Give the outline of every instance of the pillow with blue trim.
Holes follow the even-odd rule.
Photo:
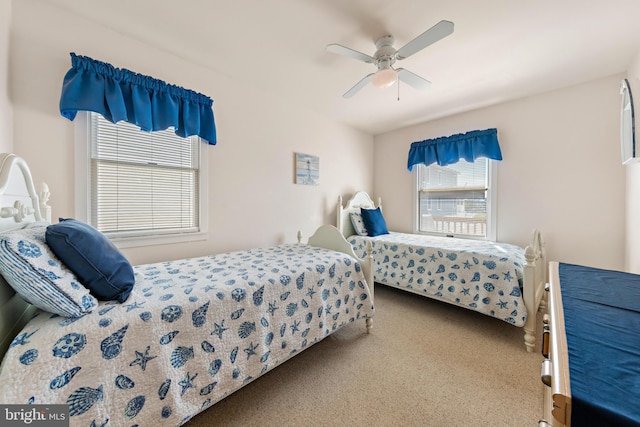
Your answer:
[[[361,213],[363,221],[369,236],[375,236],[385,234],[389,234],[386,224],[386,222],[379,207],[375,209],[366,209],[362,208]]]
[[[350,219],[354,229],[357,234],[361,236],[367,236],[368,234],[367,230],[364,224],[361,213],[354,212],[350,212]]]
[[[105,235],[93,227],[78,220],[59,218],[59,223],[47,226],[45,237],[47,243],[56,255],[78,278],[83,285],[89,289],[94,296],[103,301],[115,300],[122,303],[127,299],[135,283],[134,271],[128,260]]]
[[[98,305],[97,301],[79,281],[77,277],[55,256],[46,243],[45,238],[45,233],[48,222],[33,223],[30,227],[0,234],[0,272],[10,286],[26,301],[43,310],[66,317],[80,317],[94,310]]]

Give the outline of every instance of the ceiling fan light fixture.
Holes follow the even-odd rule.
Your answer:
[[[395,83],[397,79],[397,75],[396,71],[390,68],[385,68],[387,69],[382,69],[378,71],[373,75],[372,80],[373,85],[379,88],[387,88],[391,86]]]

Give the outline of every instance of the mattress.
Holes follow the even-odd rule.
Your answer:
[[[568,353],[571,396],[571,425],[640,426],[640,275],[617,271],[560,263],[559,274]]]

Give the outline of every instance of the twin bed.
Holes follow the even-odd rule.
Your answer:
[[[0,403],[40,405],[68,404],[71,425],[97,426],[126,425],[182,425],[198,413],[347,324],[363,319],[369,332],[373,310],[371,259],[358,258],[335,226],[321,226],[306,244],[289,244],[202,257],[134,266],[135,285],[125,302],[103,301],[84,305],[89,313],[78,317],[66,317],[37,308],[26,301],[0,277],[0,349],[4,355],[0,373]],[[44,263],[27,267],[36,276],[51,280],[65,274],[66,267],[48,251],[43,237],[48,224],[41,215],[41,198],[36,193],[29,169],[23,160],[13,155],[1,155],[0,160],[0,244],[5,245],[10,234],[21,255],[28,258],[34,251],[22,251],[28,247],[36,247]]]
[[[379,209],[366,192],[358,192],[344,206],[340,196],[337,208],[337,227],[352,245],[356,254],[364,254],[371,243],[374,262],[374,281],[379,283],[450,303],[494,317],[524,329],[524,342],[528,352],[534,351],[536,338],[537,312],[543,302],[544,288],[546,280],[546,255],[540,232],[533,230],[530,245],[524,249],[514,245],[487,241],[391,232],[372,237],[357,234],[352,219],[352,214],[360,214],[361,209]]]

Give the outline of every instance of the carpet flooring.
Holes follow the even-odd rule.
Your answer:
[[[495,426],[516,427],[535,426],[543,414],[542,397],[544,387],[540,379],[541,356],[539,352],[527,353],[524,346],[523,329],[472,311],[381,285],[375,285],[375,315],[372,333],[367,336],[364,320],[350,324],[295,356],[190,420],[186,427],[225,426]]]

